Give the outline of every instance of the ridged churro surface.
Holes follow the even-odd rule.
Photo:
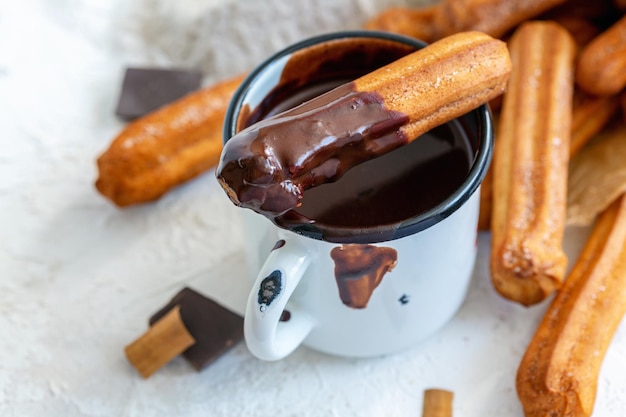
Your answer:
[[[493,180],[492,237],[491,265],[492,279],[496,289],[504,296],[525,305],[531,305],[542,300],[560,286],[564,275],[567,261],[562,248],[562,238],[565,225],[566,191],[573,89],[572,72],[576,46],[570,35],[561,26],[551,22],[529,22],[523,24],[514,34],[509,44],[513,63],[513,70],[504,101],[496,137]]]
[[[527,417],[557,416],[562,417],[588,417],[593,413],[599,373],[605,353],[618,326],[626,311],[626,199],[623,195],[601,215],[565,283],[549,307],[526,351],[517,372],[517,392]]]
[[[511,69],[511,62],[506,44],[480,32],[465,32],[446,37],[425,48],[356,80],[355,90],[375,92],[380,96],[388,110],[408,115],[408,120],[400,129],[410,141],[433,128],[463,114],[504,93]]]

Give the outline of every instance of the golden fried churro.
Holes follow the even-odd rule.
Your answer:
[[[416,38],[429,43],[434,40],[433,18],[435,10],[437,6],[431,6],[422,8],[394,7],[388,9],[368,20],[364,26],[365,29],[372,30],[378,30],[396,33]]]
[[[523,406],[526,417],[558,416],[563,417],[589,417],[593,412],[600,368],[607,349],[618,325],[626,312],[626,197],[622,196],[611,205],[599,218],[580,256],[564,284],[550,305],[532,339],[518,368],[516,385],[519,398]]]
[[[565,203],[573,90],[572,71],[576,47],[574,41],[564,28],[553,22],[534,21],[522,24],[512,37],[509,44],[513,68],[500,117],[494,156],[491,269],[494,286],[505,297],[525,305],[536,304],[561,285],[567,261],[561,246],[565,223]]]
[[[533,18],[555,6],[564,3],[566,0],[528,0],[522,1],[500,0],[443,0],[435,12],[434,21],[437,37],[443,37],[460,31],[475,30],[484,32],[495,37],[500,38],[523,21]]]
[[[600,95],[609,95],[618,94],[626,85],[626,15],[588,44],[581,52],[576,69],[576,81],[580,88],[591,94]]]
[[[596,135],[601,132],[618,110],[619,104],[616,96],[590,96],[583,93],[575,94],[573,108],[570,150],[570,156],[574,155],[591,139]]]
[[[618,98],[614,96],[591,96],[578,90],[574,95],[571,129],[570,158],[577,154],[590,140],[600,134],[613,118],[618,109]],[[569,182],[570,191],[568,191],[568,224],[589,224],[593,219],[599,210],[595,211],[590,215],[570,214],[572,197],[596,188],[593,181],[585,181],[591,178],[597,179],[596,169],[602,172],[601,165],[595,168],[585,169],[587,173],[581,175],[584,183],[572,190],[572,181]],[[479,230],[485,231],[491,229],[491,221],[493,190],[493,167],[490,167],[481,185],[480,192],[480,209],[478,226]],[[584,202],[583,206],[604,200],[595,198]],[[600,179],[615,179],[613,176],[600,175]],[[498,115],[494,115],[495,126],[497,126]],[[570,174],[572,171],[572,164],[570,164]],[[624,98],[626,106],[626,92]],[[622,155],[617,152],[613,155]],[[577,167],[580,163],[574,163]],[[576,172],[581,168],[576,168]],[[570,193],[574,191],[574,195]]]
[[[244,77],[238,76],[186,96],[129,124],[113,141],[108,148],[97,160],[99,175],[95,185],[99,192],[121,207],[151,201],[157,199],[173,187],[202,173],[217,163],[222,147],[222,128],[223,120],[230,98]]]
[[[235,204],[250,208],[269,217],[273,217],[299,206],[304,190],[338,178],[351,167],[402,146],[435,127],[445,123],[477,107],[503,92],[511,70],[511,63],[505,43],[478,32],[466,32],[445,38],[285,112],[259,122],[243,130],[226,143],[217,173],[220,183]]]

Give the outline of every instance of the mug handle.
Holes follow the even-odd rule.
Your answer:
[[[267,258],[260,270],[249,294],[244,319],[244,338],[251,353],[261,359],[270,361],[282,359],[291,353],[299,346],[315,325],[315,321],[311,315],[291,303],[288,308],[289,316],[281,321],[283,313],[291,296],[309,265],[314,255],[311,250],[296,240],[291,238],[280,240]]]

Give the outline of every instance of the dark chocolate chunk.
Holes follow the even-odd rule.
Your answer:
[[[220,305],[208,298],[189,288],[184,288],[165,306],[148,319],[151,326],[162,318],[174,307],[179,306],[182,320],[185,326],[196,342],[184,351],[183,355],[192,365],[196,370],[200,370],[208,365],[236,344],[243,339],[243,318]]]
[[[126,120],[131,120],[149,113],[198,89],[201,85],[202,75],[199,71],[176,69],[135,68],[127,68],[115,114]]]

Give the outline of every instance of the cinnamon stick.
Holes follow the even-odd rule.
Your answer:
[[[137,370],[143,378],[147,378],[185,350],[195,343],[195,339],[188,331],[182,320],[180,312],[180,307],[176,306],[166,315],[152,326],[140,337],[125,348],[126,357]]]
[[[441,389],[432,388],[425,390],[424,394],[423,409],[422,417],[452,417],[452,410],[453,392]]]

